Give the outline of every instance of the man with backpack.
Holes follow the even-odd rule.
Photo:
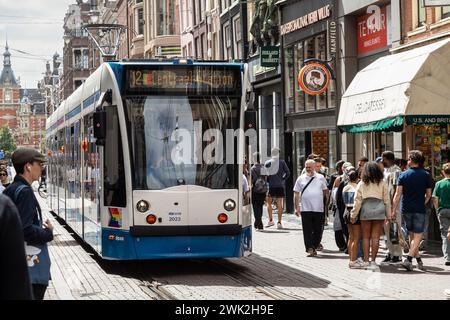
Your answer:
[[[255,219],[254,226],[257,231],[261,231],[264,229],[262,220],[263,208],[264,203],[268,189],[266,177],[267,177],[266,171],[264,166],[260,162],[260,155],[257,151],[253,154],[255,163],[251,169],[252,193],[252,205]]]
[[[320,244],[324,223],[324,197],[328,197],[329,194],[326,180],[324,176],[315,172],[315,160],[307,160],[305,164],[306,173],[297,178],[293,191],[294,191],[294,199],[295,213],[297,216],[301,216],[305,248],[308,256],[312,257],[317,255],[317,250]]]
[[[17,173],[12,184],[3,192],[17,205],[22,225],[24,236],[27,258],[29,275],[35,300],[43,300],[50,278],[50,259],[48,251],[47,243],[53,240],[53,227],[49,220],[43,221],[41,209],[32,189],[31,184],[35,181],[39,180],[46,157],[36,150],[28,148],[18,148],[12,155],[12,162]]]

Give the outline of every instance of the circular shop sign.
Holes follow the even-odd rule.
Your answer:
[[[327,67],[320,63],[314,62],[307,64],[301,68],[298,77],[298,83],[302,90],[311,95],[318,95],[324,92],[328,88],[331,78],[331,74]]]

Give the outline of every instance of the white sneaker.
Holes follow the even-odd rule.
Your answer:
[[[269,227],[274,226],[274,222],[273,221],[269,221],[266,227]]]
[[[282,225],[279,221],[277,224],[277,229],[283,229]]]
[[[363,263],[359,262],[361,261],[356,260],[354,261],[350,261],[349,264],[349,268],[354,269],[359,269],[363,268]]]

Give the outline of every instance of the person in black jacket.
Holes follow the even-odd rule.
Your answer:
[[[24,241],[21,223],[17,209],[10,199],[0,193],[0,252],[5,253],[0,261],[0,300],[32,300],[32,295],[31,286],[29,278],[27,265],[25,256]]]
[[[41,209],[32,189],[31,185],[34,181],[38,181],[41,175],[45,157],[36,150],[27,148],[18,148],[12,155],[12,162],[17,173],[12,184],[3,192],[13,200],[18,209],[22,224],[23,234],[28,250],[26,248],[29,268],[29,273],[35,300],[43,300],[50,278],[50,259],[48,253],[47,243],[53,240],[53,227],[49,220],[43,221]]]

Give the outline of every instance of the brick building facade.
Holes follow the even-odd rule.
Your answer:
[[[18,147],[28,147],[40,149],[42,140],[45,133],[45,122],[46,118],[43,98],[39,94],[37,89],[22,89],[14,74],[11,63],[11,56],[8,44],[6,44],[4,55],[3,68],[0,78],[0,127],[7,126],[10,130]]]

